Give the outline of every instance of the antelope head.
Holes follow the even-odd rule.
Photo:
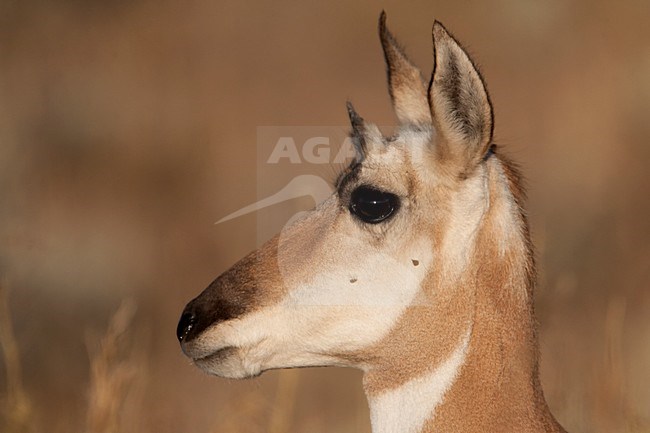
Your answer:
[[[516,172],[492,145],[493,109],[481,75],[461,46],[438,21],[433,25],[434,71],[426,82],[387,29],[383,12],[378,27],[386,62],[390,95],[399,123],[396,133],[388,138],[347,104],[357,156],[336,182],[333,195],[227,271],[186,306],[176,330],[184,353],[204,372],[228,378],[248,378],[270,369],[312,366],[348,366],[362,369],[375,431],[402,431],[400,421],[391,418],[396,405],[411,410],[414,397],[421,409],[408,417],[416,424],[403,431],[420,431],[445,393],[448,404],[471,415],[483,397],[488,411],[493,390],[522,393],[538,402],[536,348],[531,299],[534,272]],[[497,388],[499,374],[507,388]]]

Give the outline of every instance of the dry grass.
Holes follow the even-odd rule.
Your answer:
[[[19,348],[14,336],[12,320],[9,305],[9,295],[6,281],[0,281],[0,346],[5,366],[7,388],[5,397],[1,402],[0,412],[4,419],[4,431],[8,433],[25,433],[34,431],[33,416],[33,406],[23,386],[23,375]]]
[[[133,301],[124,301],[111,319],[108,328],[98,344],[96,338],[88,338],[87,344],[89,349],[91,372],[89,388],[89,399],[86,420],[86,433],[111,433],[123,431],[121,413],[128,393],[133,384],[137,371],[137,365],[129,339],[136,308]]]
[[[137,374],[142,365],[142,358],[134,346],[132,325],[136,310],[135,304],[131,299],[123,302],[111,318],[106,330],[100,338],[89,333],[87,339],[90,367],[85,433],[111,433],[143,430],[134,428],[124,417],[125,406],[131,392],[138,387]],[[214,427],[208,430],[215,433],[254,433],[262,431],[270,433],[290,432],[299,381],[300,370],[279,372],[273,400],[270,405],[257,388],[241,392],[218,410],[222,416],[215,417]],[[37,431],[34,420],[36,415],[32,402],[24,387],[19,348],[13,331],[6,284],[0,284],[0,341],[7,379],[6,397],[2,400],[0,410],[4,418],[3,433],[31,433]]]
[[[134,301],[125,301],[114,314],[104,334],[100,339],[89,337],[87,343],[90,359],[90,367],[91,375],[88,390],[88,402],[86,414],[86,433],[112,433],[125,431],[122,419],[122,410],[129,392],[132,388],[138,364],[130,339],[133,335],[130,329],[136,309]],[[7,388],[5,397],[1,402],[0,412],[3,416],[4,426],[3,432],[12,433],[29,433],[37,431],[36,425],[37,413],[23,385],[23,374],[19,348],[14,334],[8,296],[7,283],[3,282],[0,286],[0,346],[5,367]]]

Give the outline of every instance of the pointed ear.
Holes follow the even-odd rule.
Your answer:
[[[428,93],[434,125],[437,133],[437,148],[443,160],[450,160],[459,165],[460,173],[466,173],[479,163],[488,150],[492,139],[493,127],[493,112],[487,91],[479,72],[467,54],[458,43],[447,31],[442,24],[436,21],[433,27],[435,65]]]
[[[406,56],[386,26],[386,13],[382,11],[379,21],[379,34],[385,57],[389,87],[389,91],[397,117],[401,123],[431,124],[431,114],[427,99],[427,94],[424,80],[418,68],[416,68]]]

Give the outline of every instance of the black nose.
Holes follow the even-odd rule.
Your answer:
[[[186,310],[182,314],[177,327],[176,334],[180,343],[188,336],[195,326],[197,321],[197,317],[195,313],[191,311]]]
[[[186,344],[199,336],[210,327],[221,322],[233,319],[244,313],[250,303],[254,293],[255,285],[245,280],[241,281],[242,272],[236,264],[232,269],[216,279],[198,296],[189,302],[185,307],[180,317],[176,332],[177,338],[182,344]]]

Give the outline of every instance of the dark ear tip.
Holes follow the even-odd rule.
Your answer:
[[[348,100],[347,102],[346,100],[346,107],[349,115],[350,115],[355,112],[352,102]]]
[[[363,120],[356,111],[351,101],[347,100],[349,101],[346,101],[346,105],[349,117],[351,122],[353,126],[357,126],[361,124]]]
[[[382,10],[381,14],[380,14],[378,26],[380,38],[383,42],[386,38],[387,34],[386,21],[386,14],[384,10]]]

